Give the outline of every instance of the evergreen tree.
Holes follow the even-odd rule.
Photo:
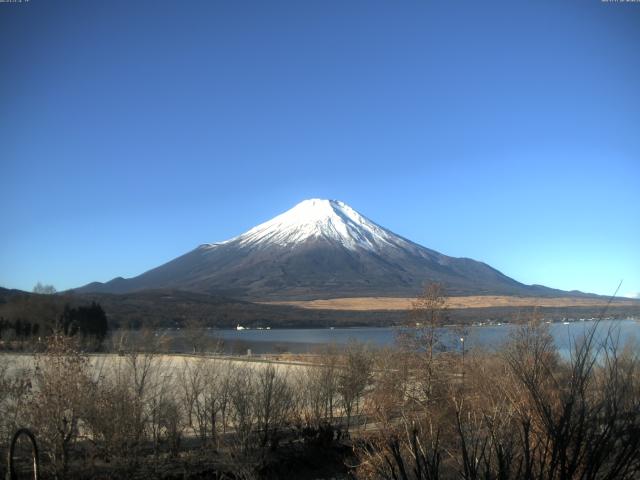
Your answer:
[[[108,325],[106,315],[102,307],[97,302],[92,302],[90,306],[81,306],[74,308],[66,305],[61,318],[61,326],[65,335],[69,336],[73,336],[79,333],[82,337],[93,337],[102,343],[108,331]]]
[[[16,338],[20,338],[22,335],[23,328],[22,324],[22,320],[19,318],[15,321],[14,325],[14,329]]]

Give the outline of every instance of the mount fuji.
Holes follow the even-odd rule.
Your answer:
[[[375,223],[344,203],[336,200],[310,199],[232,239],[223,242],[204,244],[177,258],[133,278],[117,278],[105,283],[95,282],[75,290],[82,293],[125,293],[154,289],[172,289],[231,296],[237,298],[262,301],[277,300],[305,300],[327,298],[384,296],[388,297],[415,296],[426,282],[435,281],[442,283],[448,295],[499,295],[554,296],[568,293],[536,285],[530,286],[519,283],[486,264],[471,259],[450,257],[412,242]]]

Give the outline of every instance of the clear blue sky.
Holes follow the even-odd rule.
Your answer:
[[[0,3],[0,286],[30,290],[38,280],[64,289],[119,276],[134,276],[204,243],[228,239],[310,197],[338,198],[395,232],[442,253],[483,260],[519,281],[609,295],[624,278],[621,294],[640,292],[640,3],[603,3],[599,0],[535,1],[250,1],[106,1],[98,2],[31,0],[25,3]]]

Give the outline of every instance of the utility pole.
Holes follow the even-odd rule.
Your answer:
[[[460,340],[462,348],[462,386],[464,387],[465,367],[465,343],[464,345],[465,338],[460,336]]]

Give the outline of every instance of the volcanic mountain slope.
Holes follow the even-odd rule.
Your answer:
[[[92,283],[80,288],[79,292],[124,293],[149,289],[169,288],[206,293],[214,293],[255,300],[282,300],[374,296],[414,296],[426,282],[435,281],[443,283],[449,295],[477,295],[488,294],[553,296],[567,293],[540,286],[527,286],[512,279],[486,264],[471,259],[450,257],[416,244],[376,224],[341,201],[312,199],[302,202],[286,212],[228,241],[203,245],[163,265],[130,279],[117,278],[105,283]]]

